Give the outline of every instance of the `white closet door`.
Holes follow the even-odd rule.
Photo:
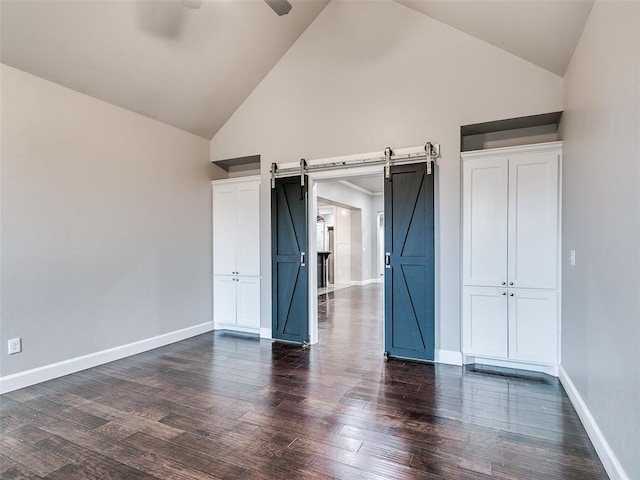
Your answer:
[[[465,285],[486,286],[499,286],[506,285],[507,277],[507,223],[508,177],[508,160],[504,158],[473,160],[463,162],[464,167],[463,206],[464,237],[463,244],[463,276]]]
[[[236,199],[237,207],[237,271],[240,275],[253,275],[258,276],[260,273],[260,210],[259,183],[242,184],[237,186],[237,195]]]
[[[236,270],[236,220],[237,216],[236,199],[236,187],[233,185],[220,185],[213,188],[213,256],[214,274],[221,275],[233,275]]]
[[[237,279],[236,285],[237,291],[237,325],[245,327],[260,328],[260,279],[257,277],[241,277]]]
[[[471,355],[506,358],[508,354],[508,340],[507,303],[506,288],[482,287],[463,287],[463,310],[464,354]]]
[[[543,290],[514,289],[509,291],[509,358],[516,360],[555,364],[558,360],[558,317],[557,293]]]
[[[508,260],[509,267],[508,278],[509,286],[533,288],[547,288],[552,289],[557,287],[558,198],[558,153],[537,153],[512,158],[509,162],[509,213]]]
[[[214,287],[213,314],[214,322],[222,324],[236,324],[236,279],[232,276],[214,276]]]

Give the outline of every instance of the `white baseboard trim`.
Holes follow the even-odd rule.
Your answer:
[[[562,366],[559,367],[559,378],[581,421],[605,469],[611,480],[629,480],[629,478],[593,417],[583,398],[570,378]]]
[[[250,334],[256,334],[256,335],[260,333],[260,329],[255,327],[246,327],[240,326],[233,324],[215,323],[213,330],[224,330]]]
[[[478,364],[515,369],[519,369],[543,373],[556,377],[558,376],[558,367],[555,365],[547,365],[525,362],[482,357],[474,355],[464,355],[463,360],[464,365],[477,363]]]
[[[265,328],[261,327],[260,330],[260,338],[271,339],[272,339],[272,328]]]
[[[90,368],[117,360],[205,333],[213,330],[213,322],[207,322],[201,324],[149,338],[101,351],[70,359],[10,375],[0,377],[0,394],[2,394]]]
[[[378,279],[373,278],[361,281],[352,281],[349,283],[353,286],[365,286],[374,283],[382,283],[382,281]]]
[[[435,362],[440,363],[459,366],[463,366],[462,360],[462,356],[461,352],[457,351],[439,350],[435,350]]]

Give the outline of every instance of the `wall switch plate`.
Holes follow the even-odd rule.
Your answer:
[[[20,353],[22,350],[22,342],[20,337],[8,340],[8,354],[10,355]]]
[[[575,266],[576,264],[576,254],[575,250],[570,250],[570,256],[569,261],[571,266]]]

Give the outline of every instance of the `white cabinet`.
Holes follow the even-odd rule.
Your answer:
[[[465,161],[463,171],[463,231],[464,285],[488,286],[506,285],[507,271],[508,169],[508,160],[504,158],[490,158],[480,161]]]
[[[236,282],[236,324],[240,326],[260,329],[260,279],[257,277],[247,277],[239,276]]]
[[[215,275],[213,283],[213,308],[214,322],[218,325],[232,325],[236,324],[237,299],[236,298],[236,276],[231,276]]]
[[[463,288],[463,339],[465,355],[512,360],[522,362],[553,364],[557,363],[557,313],[558,307],[556,291],[528,289],[514,289],[468,286]]]
[[[260,237],[259,180],[226,182],[228,181],[213,181],[213,249],[214,275],[245,275],[260,276]]]
[[[558,220],[558,174],[560,151],[557,147],[548,151],[518,152],[516,148],[488,150],[463,154],[463,271],[464,285],[490,286],[512,286],[524,288],[542,288],[553,289],[557,288]]]
[[[551,291],[528,289],[513,289],[508,292],[509,346],[509,359],[531,362],[552,364],[557,362],[558,339],[557,334],[558,327],[557,320],[558,304],[556,291]]]
[[[522,288],[549,288],[554,290],[557,286],[559,225],[558,224],[558,174],[560,151],[515,154],[509,158],[509,172],[508,273],[507,278],[510,285]]]
[[[259,177],[248,178],[213,181],[213,319],[215,329],[233,329],[242,331],[259,332],[260,324],[260,214]]]
[[[237,276],[215,275],[214,280],[214,321],[217,328],[233,328],[234,326],[258,330],[260,326],[260,277]]]
[[[463,168],[463,354],[467,356],[523,362],[522,368],[527,368],[526,363],[557,365],[559,320],[558,305],[559,267],[559,164],[561,156],[561,141],[551,143],[462,153]]]
[[[491,287],[471,287],[464,287],[463,294],[464,327],[463,332],[464,354],[508,358],[508,341],[507,302],[506,289],[499,289]]]

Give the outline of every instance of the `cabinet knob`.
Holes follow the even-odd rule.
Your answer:
[[[502,292],[501,295],[504,295],[502,296],[506,295],[506,292]]]
[[[512,286],[514,285],[514,282],[509,282],[509,285]]]
[[[506,282],[503,281],[502,284],[504,287],[506,284]]]
[[[510,293],[510,296],[513,297],[514,295],[514,293]]]

